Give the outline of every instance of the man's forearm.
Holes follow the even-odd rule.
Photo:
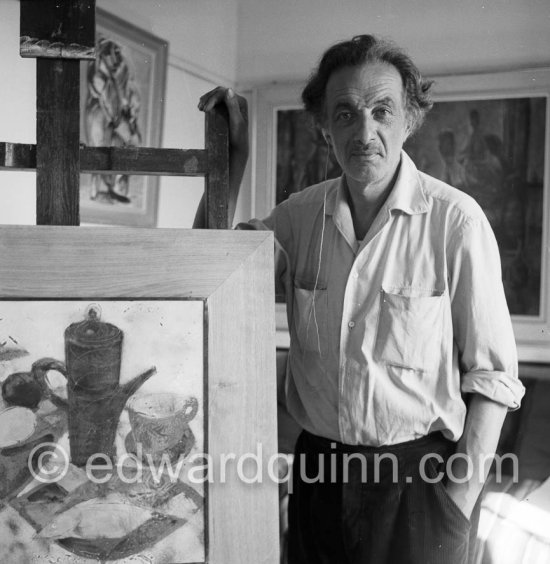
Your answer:
[[[227,107],[229,119],[229,185],[228,204],[229,226],[233,222],[239,190],[247,163],[249,151],[248,124],[248,109],[246,99],[234,93],[232,89],[218,87],[204,94],[199,101],[199,110],[206,112],[210,111],[218,104],[223,103]],[[205,195],[202,197],[198,207],[193,225],[194,228],[207,228]]]
[[[457,457],[452,464],[452,476],[447,485],[447,490],[455,502],[462,510],[465,515],[469,518],[482,489],[490,467],[490,461],[496,450],[505,416],[507,411],[507,407],[478,394],[474,394],[469,405],[463,434],[457,445],[456,453],[466,455]],[[462,483],[458,483],[467,477],[469,471],[472,477]]]

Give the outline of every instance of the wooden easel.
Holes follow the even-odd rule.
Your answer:
[[[230,227],[228,213],[228,120],[226,111],[219,107],[206,115],[205,124],[206,149],[173,149],[90,147],[80,145],[80,60],[95,59],[95,0],[20,0],[21,57],[37,58],[37,128],[36,145],[0,142],[0,169],[36,170],[37,205],[36,212],[38,225],[79,225],[79,173],[124,173],[154,175],[205,176],[206,226],[210,228],[226,229]]]

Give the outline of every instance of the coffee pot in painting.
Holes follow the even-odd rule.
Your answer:
[[[118,422],[123,409],[128,399],[157,371],[153,367],[121,386],[120,377],[122,354],[123,332],[114,325],[100,320],[100,308],[93,304],[87,311],[87,318],[66,328],[64,336],[65,344],[65,364],[49,359],[42,359],[35,364],[47,366],[49,360],[55,364],[55,368],[67,378],[69,439],[72,463],[78,466],[84,466],[90,457],[97,453],[101,453],[112,459],[115,453],[115,439]]]

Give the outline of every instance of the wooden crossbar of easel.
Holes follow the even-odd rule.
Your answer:
[[[37,58],[37,145],[0,142],[0,169],[17,170],[37,170],[37,225],[79,225],[79,187],[80,173],[125,173],[151,175],[205,176],[205,223],[208,228],[229,229],[228,186],[229,182],[228,119],[226,110],[219,106],[205,116],[205,149],[161,149],[134,147],[88,147],[80,144],[80,60],[95,58],[95,0],[20,0],[21,14],[21,56]]]

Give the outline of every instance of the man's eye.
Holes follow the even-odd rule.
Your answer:
[[[352,113],[348,111],[341,111],[343,112],[339,112],[336,116],[337,121],[341,121],[345,122],[350,121],[352,117]]]
[[[383,107],[377,108],[374,113],[379,116],[383,118],[386,117],[393,115],[392,114],[391,108],[385,106]]]

